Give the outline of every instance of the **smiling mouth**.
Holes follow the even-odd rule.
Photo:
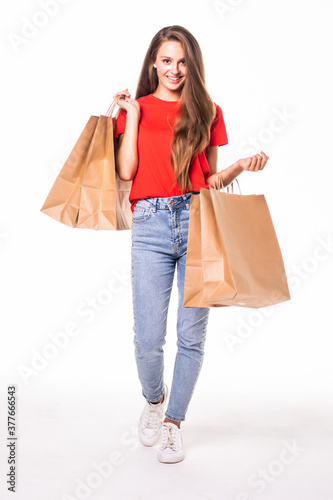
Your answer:
[[[180,81],[182,77],[174,78],[167,76],[168,79],[172,82],[176,82]]]

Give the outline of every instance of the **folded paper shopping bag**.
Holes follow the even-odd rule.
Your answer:
[[[204,300],[206,304],[210,302],[254,308],[258,308],[276,304],[290,299],[289,289],[282,256],[270,213],[264,195],[243,195],[225,193],[215,189],[202,189],[200,193],[201,199],[201,229],[203,273],[204,281],[211,286],[204,288]],[[215,227],[212,232],[209,227]]]
[[[239,195],[223,193],[217,190],[200,188],[200,195],[191,199],[184,295],[183,307],[207,307],[230,306],[258,308],[279,303],[290,299],[289,291],[282,256],[266,201],[264,195]]]
[[[108,110],[110,114],[98,116],[91,116],[55,181],[40,211],[69,226],[99,230],[103,229],[114,230],[121,230],[132,229],[132,214],[129,199],[132,181],[125,181],[120,178],[115,168],[114,131],[116,118],[111,115],[118,98],[117,98]]]
[[[214,307],[225,306],[222,304],[216,304],[212,303],[206,304],[204,302],[204,291],[205,283],[203,277],[202,259],[201,238],[200,200],[200,194],[191,197],[190,207],[188,236],[186,262],[185,273],[184,294],[183,307]]]

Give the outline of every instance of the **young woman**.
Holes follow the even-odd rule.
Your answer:
[[[125,96],[117,102],[121,108],[116,125],[116,168],[121,180],[134,180],[129,198],[133,212],[131,258],[135,357],[145,403],[138,427],[140,441],[146,446],[152,446],[162,439],[157,455],[159,462],[172,463],[184,460],[183,441],[180,426],[185,417],[202,366],[209,308],[183,308],[183,299],[189,216],[191,197],[200,193],[200,188],[207,188],[230,184],[243,170],[256,171],[263,169],[268,158],[264,153],[240,160],[217,174],[217,147],[228,143],[222,110],[210,97],[205,86],[205,76],[202,54],[197,41],[189,31],[179,25],[162,28],[153,38],[144,60],[134,100],[127,88],[113,96]],[[176,266],[178,287],[177,352],[168,407],[163,413],[169,391],[163,377],[165,340],[169,302]]]

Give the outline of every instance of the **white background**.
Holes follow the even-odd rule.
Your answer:
[[[243,500],[255,499],[332,499],[333,485],[328,464],[332,462],[332,267],[333,263],[331,125],[332,121],[331,24],[333,11],[331,1],[201,0],[124,2],[76,0],[53,2],[53,14],[45,14],[47,1],[23,1],[1,4],[1,211],[0,234],[1,290],[1,373],[0,416],[1,498],[12,498],[7,490],[7,385],[17,385],[17,500],[84,498],[126,500],[138,499]],[[230,144],[219,148],[218,171],[238,160],[263,150],[270,158],[263,172],[244,172],[239,178],[242,194],[265,194],[283,254],[292,300],[269,309],[211,308],[208,328],[205,361],[185,421],[182,425],[186,459],[172,466],[157,463],[155,449],[146,449],[138,441],[135,429],[144,404],[134,358],[132,302],[130,279],[130,231],[95,231],[69,228],[39,212],[61,168],[89,118],[106,112],[115,93],[128,87],[133,97],[145,54],[156,31],[176,23],[189,29],[199,42],[204,57],[207,90],[223,112]],[[167,341],[165,348],[165,380],[170,387],[176,348],[176,281],[169,309]],[[87,485],[96,471],[92,463],[105,461],[114,450],[120,458],[108,476],[83,490],[76,490],[80,480]],[[270,479],[262,480],[263,494],[248,481],[261,467],[270,469]],[[282,450],[295,439],[301,449],[288,464],[281,462]],[[62,333],[69,343],[57,350],[51,336]],[[93,297],[98,303],[98,312],[88,304]],[[63,333],[73,325],[77,336]],[[45,357],[50,343],[55,357]],[[112,282],[119,292],[109,292]],[[259,149],[250,145],[256,139]],[[90,309],[90,316],[79,313]]]

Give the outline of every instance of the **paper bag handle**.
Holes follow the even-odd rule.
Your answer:
[[[117,96],[109,107],[106,113],[106,116],[112,116],[114,109],[119,100],[119,99],[123,98],[123,95],[119,95],[121,96]]]
[[[223,184],[223,180],[221,175],[220,177],[220,181],[218,184],[214,184],[214,189],[218,190],[220,191],[222,187],[223,192],[225,192],[225,188]],[[236,180],[237,184],[238,184],[239,192],[241,195],[241,191],[239,183],[237,178],[233,179]],[[233,195],[233,182],[235,181],[232,181],[231,184],[231,191]],[[229,186],[227,186],[227,193],[229,193]]]

